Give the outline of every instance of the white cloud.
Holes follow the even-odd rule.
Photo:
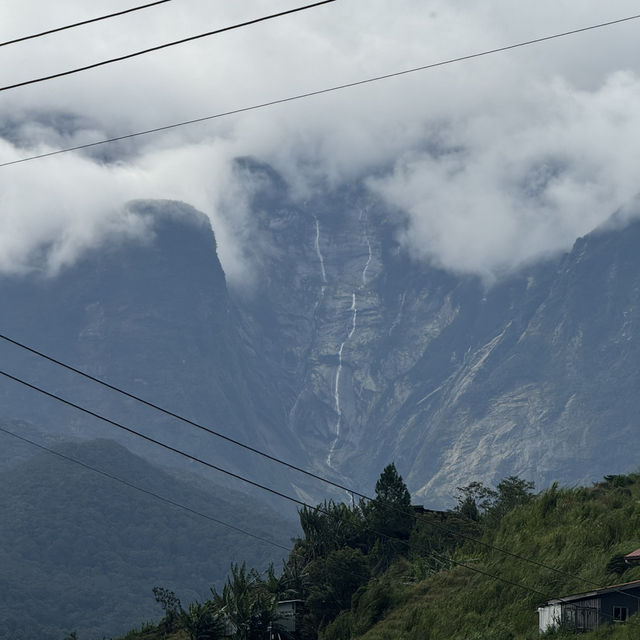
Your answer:
[[[404,241],[412,252],[446,267],[491,276],[545,252],[566,248],[636,194],[640,124],[640,63],[636,55],[636,22],[543,44],[185,128],[128,142],[118,163],[72,154],[0,169],[0,271],[27,269],[43,246],[49,246],[49,267],[62,266],[87,247],[119,232],[142,233],[122,211],[131,198],[179,198],[207,213],[213,221],[225,270],[232,277],[243,278],[251,186],[241,183],[232,171],[234,157],[252,155],[277,167],[299,195],[319,184],[334,184],[378,175],[367,183],[392,206],[403,211],[410,225]],[[328,6],[81,74],[0,94],[0,135],[11,141],[0,145],[0,160],[232,109],[633,14],[637,6],[629,0],[612,3],[545,0],[516,8],[506,0],[470,5],[460,0],[370,0],[364,12],[360,0],[341,0]],[[0,50],[4,84],[86,63],[290,7],[291,3],[256,0],[242,4],[194,0],[172,3],[123,18]],[[61,1],[51,6],[24,0],[3,21],[4,38],[126,7],[129,3]],[[42,113],[75,115],[68,127],[42,117]]]
[[[639,189],[637,174],[640,163],[640,81],[631,73],[614,74],[597,92],[577,91],[558,79],[551,86],[539,88],[522,110],[501,104],[458,122],[445,136],[446,147],[438,153],[421,152],[402,155],[389,175],[369,182],[373,190],[407,213],[410,224],[404,239],[416,255],[429,258],[444,268],[479,273],[490,278],[545,253],[566,249],[580,235],[587,233],[636,196]]]

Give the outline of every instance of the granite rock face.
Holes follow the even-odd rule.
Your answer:
[[[141,239],[126,239],[87,251],[80,261],[55,276],[31,274],[0,279],[0,323],[4,334],[110,383],[219,432],[281,455],[292,451],[270,432],[281,407],[273,378],[261,364],[261,357],[249,344],[239,314],[228,294],[224,273],[217,256],[214,236],[207,217],[181,202],[136,202],[132,207],[134,214],[146,219],[149,232]],[[257,482],[270,472],[261,459],[237,447],[137,403],[0,340],[0,353],[5,371],[108,418],[231,471],[249,470]],[[0,391],[0,420],[21,420],[57,437],[113,437],[136,452],[174,467],[187,464],[184,459],[114,427],[4,378]],[[213,481],[230,483],[239,490],[252,488],[209,470]],[[276,486],[290,486],[282,475],[274,474]]]
[[[571,484],[638,467],[632,439],[636,431],[640,305],[640,222],[600,229],[579,240],[568,254],[549,258],[488,286],[476,277],[450,273],[411,258],[397,240],[403,220],[375,201],[361,185],[322,193],[301,203],[290,198],[283,182],[270,168],[244,160],[241,167],[260,185],[251,207],[256,280],[251,288],[228,290],[208,221],[184,203],[138,202],[136,211],[152,220],[153,234],[143,243],[133,240],[95,250],[55,278],[14,277],[0,280],[3,332],[224,433],[367,493],[385,464],[394,461],[418,500],[433,506],[449,505],[454,488],[477,479],[491,484],[516,473],[542,487],[555,480]],[[311,502],[327,495],[327,487],[135,406],[2,344],[2,358],[8,369],[121,419],[133,420],[170,442]],[[35,401],[29,393],[3,383],[0,418],[71,427],[75,435],[105,436],[104,430],[76,413]]]
[[[281,380],[289,433],[311,456],[316,468],[339,477],[368,492],[383,466],[394,459],[418,499],[432,505],[450,504],[454,488],[474,480],[495,483],[508,474],[519,474],[542,487],[555,480],[567,483],[591,481],[607,473],[635,469],[638,462],[631,443],[635,427],[635,392],[640,382],[637,366],[640,271],[640,222],[596,231],[577,241],[571,253],[540,262],[489,286],[474,277],[454,275],[408,258],[396,240],[399,222],[358,188],[293,205],[284,198],[267,209],[257,200],[255,208],[260,234],[273,250],[263,263],[258,299],[243,307],[269,338],[267,352]]]

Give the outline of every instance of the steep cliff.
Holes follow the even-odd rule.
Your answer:
[[[421,500],[431,504],[449,503],[452,489],[476,478],[490,483],[515,472],[544,485],[556,479],[566,482],[589,481],[612,469],[632,469],[638,463],[632,450],[625,446],[633,434],[635,393],[639,383],[636,362],[640,260],[637,253],[640,223],[593,231],[564,256],[550,257],[490,285],[475,277],[449,273],[410,258],[396,240],[403,221],[374,201],[360,185],[338,193],[323,193],[299,205],[288,199],[267,169],[254,165],[251,170],[261,173],[266,195],[258,194],[254,205],[257,233],[270,248],[262,257],[258,295],[241,305],[265,334],[266,353],[280,372],[283,397],[288,409],[288,429],[312,456],[317,468],[343,477],[362,490],[370,487],[380,468],[393,459]]]

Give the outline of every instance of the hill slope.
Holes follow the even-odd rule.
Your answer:
[[[529,504],[515,508],[496,526],[486,523],[479,531],[484,546],[467,542],[452,555],[453,567],[408,586],[406,579],[415,574],[415,565],[405,567],[404,579],[388,574],[380,579],[386,586],[390,604],[379,622],[367,630],[371,619],[366,616],[373,603],[365,594],[353,607],[351,614],[351,632],[347,635],[327,633],[324,639],[355,638],[363,640],[534,640],[539,637],[537,608],[550,599],[640,579],[640,567],[628,567],[619,557],[640,547],[640,474],[616,476],[591,488],[563,489],[552,488],[542,493]],[[637,615],[625,626],[617,625],[579,636],[583,638],[636,638],[640,633],[640,620]]]
[[[4,640],[58,640],[73,629],[83,638],[108,636],[121,632],[140,621],[158,617],[160,611],[151,593],[152,586],[166,586],[188,600],[207,596],[210,586],[220,585],[232,561],[246,560],[263,569],[269,560],[278,562],[287,552],[165,503],[51,454],[41,453],[0,474],[0,567],[0,593],[0,637]],[[113,441],[99,440],[54,447],[60,452],[200,512],[286,546],[297,527],[241,493],[201,482],[197,485],[178,478],[132,454]]]

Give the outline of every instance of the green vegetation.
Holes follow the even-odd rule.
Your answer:
[[[188,601],[208,595],[211,584],[222,588],[230,563],[244,561],[261,569],[282,557],[282,552],[261,542],[238,536],[236,532],[194,514],[190,514],[91,471],[43,452],[0,474],[0,640],[61,640],[74,631],[80,640],[102,639],[104,635],[122,633],[133,625],[157,617],[160,610],[150,589],[155,585],[166,587]],[[147,462],[111,441],[102,440],[55,446],[65,454],[133,482],[139,486],[218,519],[229,522],[287,546],[298,527],[244,495],[205,482],[195,483],[175,476]]]
[[[537,607],[548,599],[640,578],[640,568],[620,564],[619,557],[640,546],[640,474],[626,476],[610,476],[592,488],[560,489],[556,485],[536,496],[531,495],[532,486],[516,478],[508,478],[499,484],[495,492],[476,484],[461,490],[456,510],[476,523],[473,538],[481,540],[486,546],[467,540],[450,549],[451,568],[437,571],[413,584],[408,583],[418,558],[411,557],[404,574],[405,580],[389,581],[387,596],[399,604],[389,609],[381,622],[365,630],[358,607],[352,605],[353,635],[328,635],[323,638],[361,638],[365,640],[440,640],[532,640],[538,637]],[[609,638],[618,640],[640,637],[640,620],[632,619],[625,625],[609,625],[580,637],[588,640]],[[566,629],[547,636],[551,638],[576,637]],[[514,556],[531,559],[540,564],[533,564]],[[514,555],[509,555],[490,547],[498,547]],[[480,572],[501,578],[497,580]]]
[[[328,502],[299,511],[302,533],[278,578],[271,569],[265,577],[235,565],[221,594],[213,590],[211,600],[201,606],[209,607],[213,619],[232,621],[238,639],[264,638],[267,625],[272,624],[277,600],[303,599],[305,609],[297,627],[300,640],[533,640],[539,638],[537,607],[552,598],[640,578],[640,567],[629,567],[620,558],[640,546],[640,474],[607,476],[591,488],[560,489],[557,484],[535,496],[533,484],[514,476],[503,479],[494,490],[477,482],[459,488],[456,507],[447,512],[421,511],[410,506],[408,493],[393,464],[388,466],[379,478],[374,502],[352,506]],[[139,640],[218,638],[219,628],[198,636],[188,624],[197,611],[182,611],[174,635],[166,635],[167,608],[164,621],[154,629],[133,637]],[[640,637],[640,622],[636,616],[623,625],[608,625],[579,637],[589,640],[627,640]],[[569,631],[561,629],[545,636],[549,640],[577,637]]]
[[[458,490],[456,507],[444,513],[411,508],[405,485],[392,464],[382,472],[373,502],[350,506],[329,501],[300,511],[302,533],[278,577],[272,569],[262,574],[235,564],[220,594],[212,588],[210,600],[183,608],[172,593],[159,587],[153,592],[165,613],[161,623],[127,635],[125,640],[214,640],[223,636],[224,629],[238,640],[251,640],[268,637],[268,629],[277,625],[276,602],[296,598],[305,602],[296,637],[300,640],[531,640],[539,638],[537,608],[549,599],[640,578],[640,567],[623,564],[621,557],[640,546],[640,474],[608,476],[590,488],[561,489],[556,485],[536,496],[533,484],[514,476],[503,479],[494,490],[476,482]],[[640,637],[640,622],[635,615],[626,624],[610,625],[580,636],[586,640],[628,640]],[[558,640],[576,637],[570,630],[560,629],[546,635],[546,640]]]

